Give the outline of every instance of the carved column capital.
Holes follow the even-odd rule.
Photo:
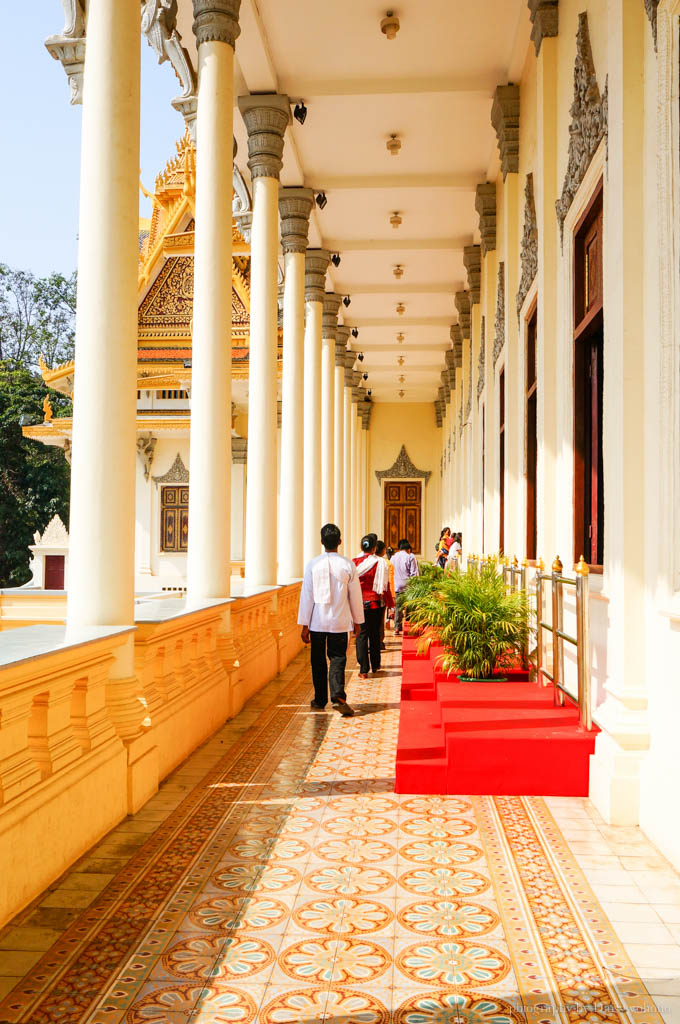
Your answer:
[[[463,337],[469,338],[471,329],[471,312],[470,293],[467,291],[460,291],[455,294],[455,304],[459,314],[459,325]]]
[[[74,105],[82,104],[82,95],[86,42],[85,15],[82,0],[62,0],[66,22],[61,33],[49,37],[45,42],[45,47],[53,58],[61,62],[66,74],[70,89],[70,102]]]
[[[305,255],[305,300],[315,302],[323,303],[325,292],[325,278],[330,259],[330,251],[323,249],[307,249]]]
[[[344,356],[344,368],[345,366],[344,383],[345,387],[351,388],[353,385],[353,369],[356,358],[356,353],[351,350],[346,350]]]
[[[350,332],[350,327],[343,325],[337,325],[336,332],[335,355],[335,367],[345,368],[345,358],[347,351],[346,347]]]
[[[528,0],[532,27],[531,38],[534,43],[536,56],[539,54],[543,38],[554,37],[558,35],[558,0]]]
[[[325,292],[323,302],[323,338],[328,338],[335,339],[336,337],[338,311],[343,297],[333,292]]]
[[[450,338],[453,345],[454,365],[456,369],[462,368],[462,356],[463,336],[460,324],[451,325],[450,332]]]
[[[446,370],[449,388],[451,391],[455,386],[455,375],[456,363],[454,349],[448,349],[445,354],[445,358]]]
[[[480,302],[481,279],[481,245],[471,245],[464,247],[463,260],[467,273],[470,296],[472,304],[476,304]]]
[[[264,94],[238,97],[238,106],[248,133],[248,165],[253,179],[257,177],[269,177],[278,179],[281,171],[285,130],[290,121],[290,106],[288,97],[280,94]]]
[[[476,190],[475,207],[479,217],[479,223],[481,238],[481,246],[482,256],[496,249],[496,183],[485,182],[478,185]]]
[[[193,12],[194,16],[193,29],[196,40],[197,47],[206,42],[215,41],[224,42],[233,47],[240,33],[239,17],[241,0],[193,0]]]
[[[496,133],[503,177],[504,182],[508,173],[518,173],[519,167],[519,146],[520,90],[519,86],[512,84],[496,87],[491,113],[491,121]]]
[[[286,187],[280,190],[279,199],[279,210],[281,222],[281,240],[284,254],[293,252],[298,253],[305,253],[308,242],[309,219],[314,203],[314,194],[311,189]]]
[[[441,403],[438,398],[434,403],[436,422],[437,427],[442,427],[443,421]]]

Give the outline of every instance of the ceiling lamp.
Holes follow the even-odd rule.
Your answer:
[[[353,338],[357,339],[359,335],[359,331],[358,328],[354,327],[353,329],[352,327],[351,333]]]
[[[365,357],[364,358],[364,354],[360,352],[359,354],[358,352],[357,359],[361,362],[363,362]]]
[[[405,382],[406,377],[402,374],[403,375],[400,375],[398,379],[401,385],[402,384]]]
[[[400,280],[403,275],[404,271],[403,265],[398,264],[394,266],[393,273],[395,278]]]
[[[402,145],[401,141],[396,134],[391,134],[389,138],[386,143],[386,147],[389,153],[393,156],[398,155]]]
[[[403,366],[405,360],[403,356],[400,356],[397,361],[399,366]]]
[[[324,191],[319,191],[316,196],[315,201],[320,210],[324,209],[328,202],[327,197]]]
[[[399,397],[402,398],[405,396],[405,392],[403,389],[398,392]]]
[[[405,306],[403,302],[399,302],[396,307],[396,311],[398,315],[403,315],[405,311]]]
[[[306,119],[308,111],[306,106],[303,100],[301,100],[295,105],[293,114],[294,118],[302,125],[303,125]]]
[[[400,28],[400,19],[391,11],[387,11],[386,16],[382,19],[380,24],[381,30],[388,40],[393,40],[396,36]]]
[[[390,223],[395,230],[402,224],[402,218],[399,213],[396,211],[392,213],[390,219]]]
[[[348,308],[351,303],[351,298],[348,294],[342,300],[345,307]]]
[[[334,253],[331,257],[331,262],[336,268],[340,266],[341,261],[341,257],[339,253]]]
[[[369,376],[367,372],[364,372],[362,375],[363,380],[366,381],[368,380],[368,376]]]
[[[364,400],[369,401],[372,395],[372,389],[368,389]]]
[[[398,333],[396,337],[399,344],[402,344],[406,336],[402,333]]]

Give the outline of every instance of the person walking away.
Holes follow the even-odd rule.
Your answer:
[[[461,541],[462,537],[462,533],[453,533],[453,542],[449,551],[447,563],[447,568],[450,569],[460,568],[459,561],[462,555],[462,546]]]
[[[394,598],[390,578],[393,573],[391,565],[386,555],[386,546],[384,541],[378,539],[376,547],[376,556],[382,559],[386,562],[388,575],[388,582],[382,597],[382,610],[380,631],[381,651],[386,650],[385,639],[385,620],[389,610],[394,608]]]
[[[360,669],[359,677],[363,679],[368,678],[369,666],[375,675],[380,669],[381,664],[380,635],[380,626],[383,614],[382,602],[384,593],[388,586],[388,569],[386,560],[376,555],[377,535],[372,533],[363,537],[361,543],[361,555],[353,559],[358,571],[363,603],[364,622],[356,641],[357,657]]]
[[[410,578],[419,575],[418,563],[412,552],[411,546],[407,538],[399,541],[398,549],[391,561],[394,568],[394,583],[397,599],[395,617],[395,635],[402,634],[402,627],[403,613],[398,600],[398,596],[405,588]]]
[[[324,710],[328,699],[329,683],[331,704],[344,716],[351,716],[355,713],[347,701],[344,683],[349,632],[352,628],[357,638],[363,626],[364,610],[360,583],[354,563],[337,552],[341,542],[341,530],[334,524],[325,524],[321,530],[321,542],[325,552],[311,560],[306,567],[300,597],[298,617],[303,643],[310,645],[310,656],[315,698],[310,703],[311,709]]]

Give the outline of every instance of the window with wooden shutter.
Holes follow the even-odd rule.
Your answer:
[[[189,490],[186,485],[177,486],[166,485],[161,488],[161,552],[186,552],[188,545],[188,506]]]

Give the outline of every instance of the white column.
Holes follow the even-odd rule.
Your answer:
[[[134,557],[136,437],[137,263],[140,92],[140,5],[112,0],[89,0],[82,128],[76,351],[78,378],[75,391],[71,477],[69,575],[67,618],[69,627],[127,624],[134,622]]]
[[[344,508],[343,537],[343,550],[345,555],[349,557],[352,550],[352,490],[351,465],[351,419],[353,412],[351,390],[351,370],[354,359],[353,353],[347,352],[345,358],[345,376],[344,399],[343,428],[343,504]],[[350,379],[350,385],[346,382]]]
[[[304,352],[304,559],[305,563],[320,553],[321,506],[321,366],[322,320],[325,275],[330,259],[330,252],[320,249],[307,249],[305,263],[305,304],[306,310]]]
[[[324,296],[321,368],[321,515],[322,523],[332,522],[334,515],[334,463],[335,447],[334,443],[335,363],[335,346],[338,310],[342,300],[341,296],[327,291]]]
[[[198,48],[198,85],[195,221],[194,289],[192,351],[189,514],[187,565],[187,600],[191,605],[230,594],[231,559],[231,297],[232,263],[231,200],[233,172],[233,77],[234,43],[239,33],[237,3],[232,4],[232,13],[218,14],[196,0],[194,29]]]
[[[353,395],[351,414],[351,426],[350,430],[351,440],[351,522],[352,526],[351,537],[352,548],[349,557],[354,557],[358,552],[361,535],[359,523],[359,503],[360,481],[358,453],[359,427],[358,415]]]
[[[343,532],[345,521],[344,488],[344,449],[345,441],[344,418],[345,414],[344,403],[344,383],[346,347],[350,331],[349,327],[342,325],[338,325],[336,334],[335,355],[334,386],[334,487],[334,520]]]
[[[300,578],[304,573],[303,540],[304,477],[303,472],[304,448],[304,328],[305,306],[305,255],[310,214],[314,203],[314,195],[312,189],[286,188],[280,191],[279,205],[285,276],[283,303],[283,350],[280,496],[279,513],[279,555],[278,582],[283,583]]]
[[[269,94],[239,97],[239,106],[248,134],[249,167],[253,181],[253,214],[251,240],[251,276],[249,374],[248,481],[246,500],[246,584],[251,587],[275,584],[277,577],[277,544],[276,529],[272,529],[272,508],[276,508],[277,457],[277,281],[279,176],[282,165],[284,134],[290,119],[289,101],[286,96]]]

